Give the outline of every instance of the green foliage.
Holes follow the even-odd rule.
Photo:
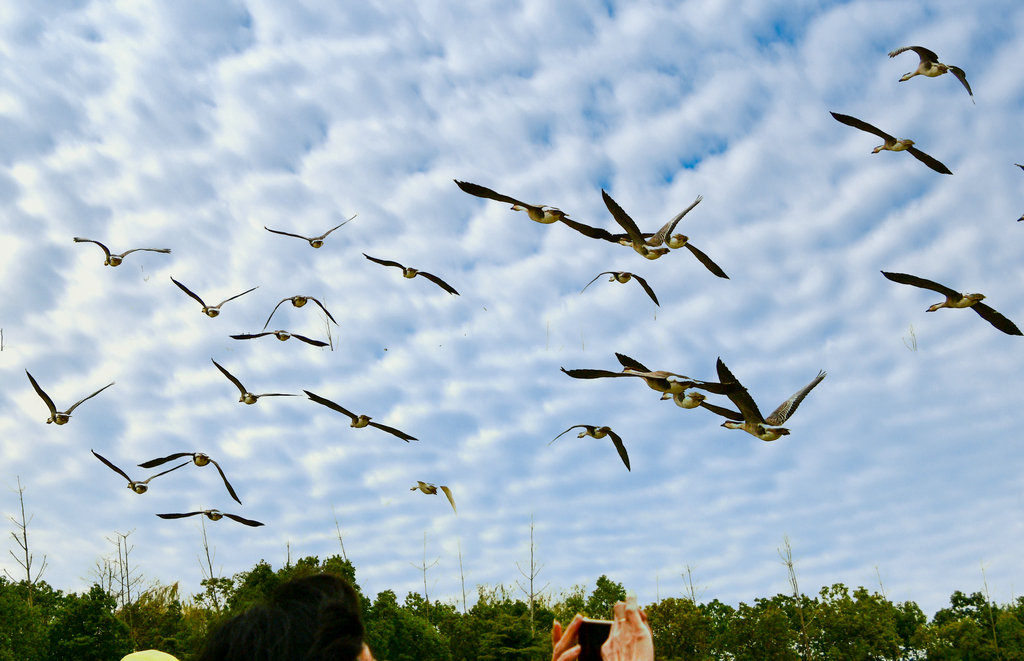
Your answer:
[[[46,632],[45,623],[40,606],[28,602],[23,591],[18,589],[18,584],[12,584],[0,576],[0,661],[29,661],[46,659]]]
[[[131,651],[131,645],[128,627],[114,616],[115,598],[94,584],[87,594],[81,595],[69,595],[49,628],[49,649],[48,658],[54,661],[106,661],[117,659]]]
[[[624,600],[626,596],[626,591],[622,584],[611,581],[606,575],[602,575],[597,579],[595,589],[586,602],[586,609],[585,614],[592,618],[605,619],[611,619],[613,614],[613,607],[616,602]]]

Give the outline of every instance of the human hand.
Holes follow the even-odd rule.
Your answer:
[[[579,657],[580,652],[580,648],[578,644],[578,631],[583,619],[582,615],[577,614],[570,623],[563,631],[561,624],[557,620],[553,622],[552,631],[552,644],[553,648],[552,661],[570,661]]]
[[[645,614],[639,609],[636,593],[630,593],[625,602],[617,602],[614,606],[614,621],[608,638],[601,648],[602,658],[606,661],[653,661],[654,657],[653,639]]]

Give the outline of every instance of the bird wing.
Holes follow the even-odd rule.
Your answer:
[[[131,478],[121,469],[101,455],[97,453],[93,450],[91,451],[97,458],[111,469],[125,478],[128,482],[132,482]]]
[[[408,442],[418,439],[395,428],[372,421],[370,420],[369,425],[390,433]]]
[[[896,138],[888,134],[874,126],[851,116],[832,112],[830,114],[838,121],[847,125],[873,134],[884,139],[887,143],[896,142]]]
[[[172,282],[185,293],[198,302],[202,307],[206,308],[205,302],[196,294],[180,282],[175,279],[171,277]]]
[[[144,480],[139,483],[144,484],[148,484],[149,481],[155,478],[173,471],[188,465],[192,461],[186,461],[171,468],[155,474]]]
[[[195,512],[181,513],[159,513],[155,515],[159,517],[165,519],[174,519],[187,517],[206,513],[203,511],[193,511]]]
[[[966,79],[965,72],[960,68],[952,65],[948,65],[948,70],[958,79],[968,92],[971,97],[973,103],[973,93]]]
[[[233,296],[222,301],[215,307],[219,307],[218,308],[226,303],[252,291],[259,287],[258,286],[249,289],[239,294]]]
[[[916,147],[911,146],[906,149],[909,153],[932,169],[939,173],[952,175],[953,174],[948,167],[933,157],[916,148]]]
[[[775,426],[781,425],[793,415],[802,401],[807,395],[826,375],[825,371],[821,370],[815,378],[803,388],[795,393],[770,414],[765,420],[768,424]]]
[[[229,493],[234,500],[240,504],[242,504],[240,500],[235,491],[229,482],[224,472],[216,461],[211,459],[210,462],[214,465],[218,472],[223,482]]]
[[[564,216],[558,219],[563,223],[584,235],[590,238],[608,241],[614,243],[618,243],[617,235],[615,235],[602,228],[595,227],[584,224]]]
[[[694,202],[664,225],[646,242],[648,246],[656,247],[661,246],[667,238],[671,235],[679,221],[698,204],[703,200],[702,196],[698,195]]]
[[[233,339],[240,340],[246,340],[259,338],[268,335],[275,334],[271,331],[267,331],[262,333],[250,334],[239,334],[229,336]]]
[[[744,417],[741,413],[703,401],[698,404],[699,405],[723,417],[740,422],[744,421]]]
[[[26,373],[34,389],[38,395],[44,402],[47,406],[51,414],[51,418],[55,416],[57,412],[54,404],[51,398],[44,392],[30,373],[26,369]]]
[[[332,315],[320,301],[312,297],[306,297],[308,298],[319,306],[330,320],[337,325],[338,324]]]
[[[1007,334],[1014,335],[1022,335],[1021,330],[1010,320],[989,306],[980,302],[978,302],[970,307],[980,316],[999,330]]]
[[[385,260],[369,256],[365,253],[363,253],[364,257],[371,261],[382,265],[389,266],[393,266],[402,269],[406,268],[403,265],[395,261],[389,260]]]
[[[277,230],[271,229],[265,226],[264,227],[267,231],[278,234],[302,239],[308,241],[312,240],[311,238],[296,234],[288,232]]]
[[[457,291],[450,285],[437,276],[423,271],[418,271],[418,275],[426,278],[436,284],[447,292],[453,295],[459,295]]]
[[[922,62],[930,62],[937,63],[938,59],[937,54],[926,48],[919,46],[904,46],[889,52],[888,56],[892,58],[908,50],[913,50],[920,58]]]
[[[719,358],[716,366],[719,377],[719,381],[723,384],[736,386],[727,395],[730,400],[736,405],[743,416],[743,420],[755,422],[765,422],[765,421],[755,402],[745,387],[742,386],[738,380],[725,365],[723,361]]]
[[[633,376],[633,374],[625,372],[615,372],[607,370],[595,369],[574,369],[566,370],[564,367],[559,369],[572,378],[584,379],[609,378],[629,376]]]
[[[181,452],[151,460],[138,464],[139,467],[148,468],[152,468],[185,456],[193,457],[196,454],[192,452]]]
[[[315,394],[307,390],[302,391],[313,401],[332,409],[349,417],[353,420],[356,420],[358,416],[332,401]]]
[[[228,513],[221,513],[225,516],[231,519],[248,526],[255,527],[263,526],[266,525],[261,522],[244,518],[240,516]]]
[[[638,361],[623,354],[616,352],[615,354],[621,365],[641,372],[649,372],[652,371]]]
[[[587,428],[587,425],[579,424],[570,427],[556,436],[556,437],[549,442],[548,445],[551,445],[552,443],[563,435],[576,428]]]
[[[607,433],[611,440],[620,457],[628,470],[631,470],[627,452],[621,438],[615,432],[610,429],[609,428]]]
[[[98,241],[90,239],[78,237],[73,237],[74,242],[90,242],[95,244],[101,247],[104,252],[107,259],[111,256],[109,249],[102,243]]]
[[[328,343],[318,340],[313,339],[297,334],[291,333],[291,336],[301,341],[311,345],[321,347],[328,346]]]
[[[451,505],[453,509],[453,512],[457,512],[456,505],[451,491],[449,487],[442,485],[439,488],[443,491]]]
[[[329,234],[348,223],[359,214],[355,214],[338,225],[332,228],[323,234],[317,237],[313,238],[322,240],[326,238]]]
[[[596,276],[581,289],[580,293],[581,293],[603,275],[610,274],[615,276],[615,272],[612,271],[600,272],[597,276]]]
[[[458,187],[467,193],[478,197],[490,199],[507,203],[527,207],[536,205],[529,205],[509,196],[499,193],[493,190],[473,183],[454,180]]]
[[[262,393],[254,396],[257,398],[269,396],[298,396],[293,393]]]
[[[223,367],[215,361],[216,360],[211,359],[214,365],[236,386],[242,395],[245,395],[247,392],[246,388],[242,384],[242,383]]]
[[[168,254],[172,252],[169,248],[156,249],[146,248],[136,248],[125,251],[117,256],[123,258],[129,254],[138,251],[148,251],[161,253]]]
[[[115,382],[112,382],[101,388],[95,392],[85,397],[78,401],[68,408],[65,412],[66,414],[70,415],[73,410],[85,401],[97,395],[104,390],[115,384]]]
[[[617,203],[607,192],[602,189],[602,196],[606,206],[618,224],[626,231],[627,235],[634,245],[640,245],[644,243],[644,239],[638,227],[635,222]]]
[[[269,322],[280,306],[283,303],[290,300],[290,298],[283,299],[276,305],[271,314],[268,318],[264,326],[264,331],[269,324]]]
[[[931,290],[955,299],[960,298],[962,294],[950,288],[933,281],[908,274],[882,271],[883,276],[892,281],[903,284]]]
[[[684,246],[710,271],[718,277],[728,279],[728,277],[722,269],[703,252],[694,246],[688,241]]]

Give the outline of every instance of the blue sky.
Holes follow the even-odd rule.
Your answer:
[[[17,479],[24,485],[33,551],[47,557],[46,581],[65,590],[82,589],[116,533],[131,531],[134,563],[148,579],[199,589],[199,520],[162,521],[153,514],[217,508],[268,524],[255,530],[224,520],[206,526],[221,575],[301,556],[338,553],[335,514],[365,592],[421,590],[425,532],[430,597],[460,599],[459,546],[468,587],[514,583],[529,558],[530,523],[551,596],[604,574],[638,592],[641,602],[681,593],[687,565],[703,598],[736,602],[789,589],[777,551],[788,536],[805,593],[835,582],[878,588],[934,613],[955,590],[982,590],[982,569],[994,600],[1009,601],[1022,590],[1024,467],[1017,414],[1024,377],[1024,339],[1002,335],[969,310],[924,311],[942,296],[886,281],[879,270],[907,272],[973,292],[1019,324],[1024,320],[1024,226],[1023,144],[1024,72],[1001,65],[1024,49],[1024,9],[1012,2],[801,2],[477,3],[473,8],[268,2],[141,4],[54,2],[12,7],[0,19],[0,254],[1,296],[0,511],[17,513]],[[708,410],[680,410],[634,379],[573,380],[558,367],[617,369],[616,351],[663,370],[712,380],[720,356],[767,412],[825,368],[829,375],[800,406],[787,437],[770,444],[728,429]],[[620,232],[600,199],[603,187],[649,232],[704,195],[678,227],[731,276],[716,279],[685,250],[653,260],[461,192],[452,179],[471,181],[532,203],[555,205],[580,222]],[[298,294],[318,297],[337,319],[332,350],[268,338],[237,342],[228,335],[257,332],[278,300]],[[137,477],[136,463],[178,451],[204,451],[219,461],[245,505],[231,502],[214,471],[190,466],[158,479],[140,496],[90,454],[92,448]],[[316,393],[421,439],[409,444],[299,397],[267,398],[246,407],[211,357],[256,392]],[[954,176],[939,175],[906,154],[869,152],[880,140],[834,121],[828,111],[852,114],[916,145],[949,166]],[[898,79],[917,65],[915,54],[885,55],[903,45],[924,45],[965,70],[977,104],[953,77]],[[327,324],[317,308],[282,305],[270,326],[326,340]],[[57,428],[23,374],[27,368],[61,407],[116,381]],[[551,438],[575,424],[610,425],[625,441],[633,469],[627,473],[607,439]],[[460,291],[460,297],[364,259],[361,252],[435,273]],[[100,248],[71,241],[76,236],[101,240],[115,250],[170,247],[172,254],[134,252],[117,268],[104,267]],[[586,282],[606,270],[632,270],[646,278],[662,302],[657,308],[634,283]],[[211,320],[169,280],[174,276],[211,304],[258,285]],[[419,480],[450,486],[460,509],[454,516],[445,499],[408,490]],[[314,236],[355,214],[318,249],[263,227]]]

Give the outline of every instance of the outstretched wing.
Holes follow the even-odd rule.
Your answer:
[[[602,189],[602,197],[609,211],[618,224],[625,230],[627,235],[634,245],[639,245],[644,243],[644,239],[638,227],[635,222],[617,203],[607,192]]]
[[[931,290],[956,299],[962,297],[961,293],[939,283],[929,280],[908,274],[882,271],[883,276],[890,280],[898,283]]]
[[[210,461],[216,468],[226,488],[233,499],[240,504],[242,504],[238,496],[226,477],[226,475],[217,462],[211,459]]]
[[[289,298],[285,298],[280,301],[275,307],[265,323],[264,330],[266,329],[269,324],[269,322],[280,306],[282,304],[287,301],[292,300]]]
[[[563,435],[576,428],[587,428],[587,425],[579,424],[570,427],[564,431],[559,434],[548,443],[550,446],[552,443]]]
[[[893,50],[888,53],[888,57],[892,58],[908,50],[913,50],[919,57],[922,63],[929,62],[934,63],[938,63],[938,57],[936,53],[924,47],[918,46],[905,46]]]
[[[307,390],[302,391],[313,401],[345,415],[349,417],[353,420],[358,419],[356,415],[334,402],[313,393]]]
[[[557,220],[590,238],[608,241],[614,243],[618,243],[618,237],[602,228],[594,227],[584,224],[564,216]]]
[[[311,345],[319,347],[328,346],[329,343],[318,340],[313,339],[297,334],[292,333],[291,336],[301,341]]]
[[[632,273],[632,276],[642,287],[654,303],[660,307],[660,304],[653,290],[649,285],[645,279],[638,275]]]
[[[225,303],[235,299],[256,289],[259,286],[248,289],[239,294],[235,295],[220,302],[216,307],[223,306]]]
[[[426,278],[436,284],[447,292],[453,295],[459,295],[457,291],[450,285],[437,276],[423,271],[418,271],[418,275]]]
[[[247,392],[246,388],[242,384],[242,383],[223,367],[221,365],[211,358],[211,360],[216,367],[236,386],[242,395],[245,395]]]
[[[365,253],[363,253],[364,257],[373,262],[383,265],[396,267],[402,269],[406,268],[401,264],[391,260],[385,260],[369,256]]]
[[[559,369],[564,373],[573,378],[584,379],[609,378],[633,376],[633,374],[626,372],[616,372],[608,370],[596,369],[572,369],[568,370],[563,367]]]
[[[1010,320],[989,306],[980,302],[978,302],[971,306],[977,314],[987,321],[997,329],[1007,334],[1014,335],[1022,335],[1021,330]]]
[[[817,376],[807,385],[803,388],[795,393],[767,417],[765,421],[769,424],[775,426],[781,425],[793,415],[800,404],[807,395],[826,375],[825,371],[821,370]]]
[[[453,512],[457,512],[456,505],[451,491],[449,487],[442,485],[439,488],[443,491],[451,505],[453,509]]]
[[[151,460],[138,464],[139,467],[148,468],[152,468],[185,456],[193,457],[196,454],[192,452],[181,452]]]
[[[468,194],[483,198],[504,202],[514,205],[524,206],[535,206],[529,205],[509,196],[499,193],[493,190],[473,183],[454,180],[458,187]]]
[[[947,65],[950,72],[958,79],[968,92],[973,102],[973,93],[966,79],[965,72],[961,68],[951,65]]]
[[[109,260],[111,254],[108,248],[102,243],[98,241],[85,238],[77,237],[73,237],[74,242],[90,242],[95,244],[99,246],[104,252],[107,259]]]
[[[684,246],[710,271],[718,277],[728,279],[728,277],[722,269],[703,252],[694,246],[688,241]]]
[[[311,238],[296,234],[288,232],[277,230],[271,229],[265,226],[263,227],[270,232],[282,235],[299,238],[310,242]]]
[[[123,258],[129,254],[138,251],[148,251],[161,253],[168,254],[172,252],[172,250],[168,248],[157,249],[145,248],[136,248],[125,251],[118,256]]]
[[[202,514],[206,513],[203,511],[193,511],[195,512],[181,513],[159,513],[155,515],[159,517],[165,519],[175,519]]]
[[[205,302],[197,295],[180,282],[175,279],[171,277],[172,282],[180,289],[185,293],[196,301],[203,307],[205,308],[206,306]]]
[[[831,112],[830,114],[838,121],[847,125],[873,134],[884,139],[887,143],[896,141],[895,137],[888,134],[874,126],[852,116]]]
[[[320,301],[312,297],[306,297],[310,300],[317,304],[323,311],[328,318],[336,325],[338,324],[332,315]]]
[[[65,412],[70,415],[73,410],[81,404],[90,398],[94,397],[107,388],[115,384],[115,382],[111,382],[97,391],[78,401],[68,408]]]
[[[322,240],[326,238],[330,233],[343,226],[355,218],[359,214],[355,214],[343,222],[327,231],[323,234],[319,236],[313,238]]]
[[[716,414],[734,421],[740,422],[744,422],[744,417],[741,413],[703,401],[698,404],[704,408]]]
[[[598,279],[602,276],[608,274],[613,275],[617,272],[609,271],[601,272],[590,281],[581,289],[580,293],[581,293]]]
[[[664,225],[647,241],[647,245],[654,247],[661,246],[672,233],[680,220],[698,204],[703,200],[702,196],[698,195],[694,202]]]
[[[233,339],[240,340],[246,340],[259,338],[267,335],[271,335],[275,333],[269,331],[255,334],[239,334],[229,336]]]
[[[752,397],[726,366],[719,357],[716,365],[720,383],[729,386],[733,386],[727,394],[730,400],[739,408],[744,420],[754,422],[766,422]]]
[[[248,526],[255,527],[262,526],[266,525],[261,522],[244,518],[240,516],[228,513],[223,513],[223,515],[231,519]]]
[[[621,365],[625,368],[629,368],[634,370],[648,373],[652,371],[638,361],[623,354],[616,352],[615,354]]]
[[[30,382],[38,396],[42,399],[47,406],[50,412],[51,418],[55,416],[57,412],[54,404],[51,398],[44,392],[30,373],[26,369],[26,373]]]
[[[628,471],[631,470],[627,452],[621,438],[615,432],[608,428],[607,434],[611,439],[615,448]]]
[[[379,429],[387,432],[396,436],[407,442],[419,439],[410,435],[395,428],[372,421],[371,420],[368,424]]]
[[[946,165],[915,147],[911,146],[906,149],[909,153],[935,171],[944,174],[952,175],[953,174]]]
[[[111,469],[123,477],[129,482],[132,482],[131,478],[121,469],[101,455],[97,453],[93,450],[90,451],[94,454],[97,458]]]

